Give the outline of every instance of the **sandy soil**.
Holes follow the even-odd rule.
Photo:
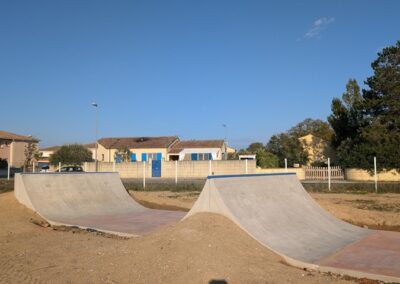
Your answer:
[[[400,194],[339,194],[311,193],[311,195],[320,205],[338,218],[357,225],[366,226],[373,228],[389,230],[400,231]],[[199,194],[195,192],[129,192],[134,199],[146,206],[160,209],[167,208],[184,210],[188,211],[196,200]]]
[[[212,280],[224,280],[228,283],[342,283],[350,281],[340,277],[301,270],[285,265],[279,257],[259,244],[226,218],[211,214],[199,214],[166,229],[143,237],[128,239],[109,238],[81,231],[59,231],[34,225],[29,219],[40,221],[40,217],[16,202],[12,192],[0,194],[0,283],[208,283]],[[188,201],[182,201],[181,205]],[[179,205],[172,202],[174,206]],[[175,200],[179,198],[169,198]]]

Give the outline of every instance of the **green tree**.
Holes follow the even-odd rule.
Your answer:
[[[85,162],[93,162],[92,156],[92,152],[83,145],[77,144],[70,144],[68,145],[64,145],[58,150],[50,156],[50,163],[57,166],[60,161],[64,165],[81,165]]]
[[[346,86],[346,91],[342,95],[342,99],[336,98],[333,99],[331,107],[332,113],[328,118],[328,120],[334,132],[332,139],[332,143],[334,147],[338,147],[341,143],[343,141],[349,138],[354,138],[358,133],[359,128],[366,123],[365,122],[362,108],[363,106],[363,99],[361,94],[359,85],[355,79],[350,79]]]
[[[335,145],[337,148],[337,155],[342,165],[349,167],[357,167],[371,170],[373,167],[373,157],[377,156],[379,170],[386,169],[400,169],[400,77],[400,40],[395,45],[385,48],[378,55],[378,57],[371,65],[374,72],[372,76],[368,78],[365,83],[370,88],[362,90],[362,96],[360,99],[359,89],[353,87],[347,90],[348,95],[343,95],[341,103],[337,99],[332,102],[332,115],[328,118],[335,132]]]
[[[292,165],[295,163],[306,164],[308,160],[308,154],[304,150],[300,142],[296,136],[290,135],[287,133],[283,133],[276,135],[272,136],[266,146],[266,150],[275,155],[278,159],[280,167],[284,167],[284,159],[286,158],[288,162],[288,165]]]
[[[264,148],[259,148],[256,153],[256,157],[257,161],[256,160],[257,166],[258,166],[262,168],[274,168],[279,167],[279,158],[275,155],[270,152],[269,152]]]
[[[254,154],[259,150],[261,149],[265,149],[265,147],[263,143],[259,142],[253,142],[255,143],[251,143],[246,150],[248,152]]]
[[[319,119],[315,119],[307,118],[293,127],[288,131],[289,134],[298,138],[309,134],[313,134],[313,135],[325,140],[326,141],[331,141],[332,135],[333,135],[333,131],[328,123],[323,121]]]

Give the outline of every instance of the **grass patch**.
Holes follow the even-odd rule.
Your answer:
[[[331,191],[328,190],[328,184],[325,182],[318,183],[314,183],[302,182],[303,186],[308,192],[329,193],[343,193],[358,194],[362,194],[375,193],[375,187],[374,183],[365,182],[363,183],[344,182],[342,183],[331,183]],[[378,193],[400,193],[400,183],[396,182],[382,182],[378,184]]]
[[[2,193],[12,191],[14,190],[14,180],[0,179],[0,193]]]

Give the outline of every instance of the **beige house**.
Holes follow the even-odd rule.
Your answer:
[[[168,156],[168,160],[172,161],[175,160],[227,160],[227,146],[223,140],[190,140],[188,141],[179,141],[173,145],[169,151]]]
[[[137,162],[155,160],[167,160],[167,156],[172,146],[180,140],[177,136],[165,136],[161,137],[130,137],[108,138],[103,138],[98,140],[98,160],[106,162],[122,162],[122,155],[119,153],[125,149],[129,149],[130,153],[129,161],[133,162]]]
[[[323,139],[318,137],[311,134],[309,134],[299,138],[299,140],[302,144],[303,148],[308,154],[309,159],[307,165],[310,165],[315,162],[319,161],[324,162],[326,162],[328,157],[333,158],[333,150],[329,143]]]
[[[23,166],[25,162],[26,158],[25,151],[29,143],[34,143],[37,147],[38,140],[30,136],[19,135],[5,131],[0,130],[0,158],[7,161],[10,167],[14,167],[18,168]]]

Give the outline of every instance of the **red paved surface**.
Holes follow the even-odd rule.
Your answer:
[[[347,246],[336,253],[328,257],[317,262],[318,265],[354,270],[357,270],[369,273],[386,275],[389,276],[400,277],[400,233],[383,231],[374,231],[373,233],[358,241]]]
[[[119,232],[137,235],[142,235],[179,222],[186,214],[186,212],[147,209],[140,212],[136,212],[121,214],[102,216],[91,216],[78,218],[57,220],[59,222],[101,230]]]

